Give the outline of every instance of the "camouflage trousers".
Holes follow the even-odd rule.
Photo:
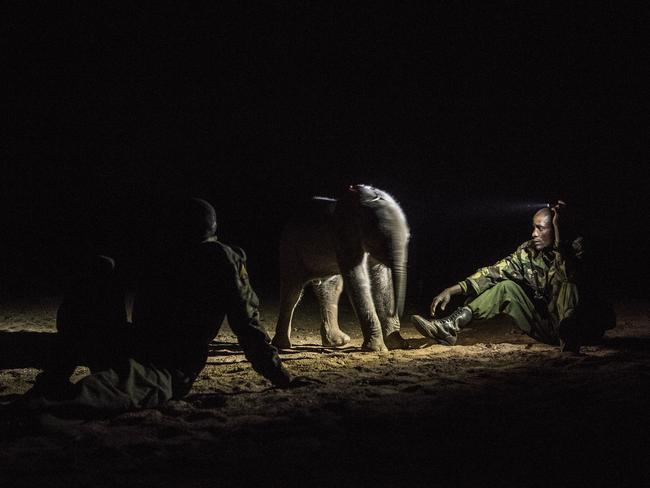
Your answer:
[[[136,409],[158,407],[174,397],[174,372],[149,364],[142,364],[131,357],[114,361],[114,366],[95,371],[73,384],[66,379],[59,377],[53,378],[50,371],[46,371],[40,375],[34,388],[26,403],[28,409],[42,412],[46,411],[60,415],[67,415],[77,417],[91,417],[109,415]]]
[[[536,299],[515,282],[506,280],[496,284],[476,297],[467,300],[465,305],[472,310],[473,320],[485,320],[501,315],[509,316],[523,332],[541,342],[556,345],[560,343],[560,328],[569,329],[582,344],[599,340],[603,335],[605,330],[614,327],[615,321],[613,310],[593,300],[582,300],[578,292],[578,287],[572,283],[563,283],[555,300],[549,304],[546,300]]]

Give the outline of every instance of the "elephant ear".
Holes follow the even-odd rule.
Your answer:
[[[391,269],[391,273],[393,289],[393,302],[391,314],[401,316],[403,312],[406,292],[407,274],[406,268],[408,256],[408,244],[410,237],[410,231],[403,211],[394,199],[380,189],[372,189],[377,198],[361,202],[359,211],[362,244],[365,250],[378,261]]]
[[[364,252],[368,252],[374,258],[391,269],[393,288],[393,298],[392,315],[402,315],[404,306],[406,289],[407,246],[409,239],[409,230],[405,216],[397,202],[388,194],[381,190],[365,185],[353,185],[344,192],[338,201],[335,211],[335,223],[337,227],[337,238],[340,249],[337,250],[344,259],[350,259],[349,265],[356,265],[362,258]]]
[[[393,302],[392,315],[401,316],[403,312],[406,292],[407,274],[406,268],[408,256],[408,244],[410,237],[410,231],[403,211],[393,198],[381,190],[373,189],[378,199],[373,199],[364,204],[361,208],[364,247],[373,257],[391,269],[391,273],[393,289]]]

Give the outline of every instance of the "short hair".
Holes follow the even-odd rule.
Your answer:
[[[543,215],[549,218],[550,219],[552,219],[552,212],[550,208],[548,207],[544,207],[542,208],[541,208],[535,213],[533,217],[537,216],[538,215]]]
[[[193,241],[202,240],[215,235],[217,228],[217,221],[215,209],[209,202],[200,198],[184,198],[176,204],[172,211],[172,220],[170,224],[173,231],[180,233],[179,237]]]

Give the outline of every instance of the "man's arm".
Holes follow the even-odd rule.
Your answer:
[[[436,296],[434,298],[431,305],[431,317],[435,316],[436,307],[440,306],[440,310],[444,311],[452,296],[454,296],[463,293],[463,291],[460,285],[461,284],[457,284],[447,288],[440,293]]]
[[[237,337],[246,357],[251,362],[252,368],[280,388],[293,388],[312,385],[321,381],[302,376],[293,376],[283,365],[275,347],[270,343],[270,339],[259,321],[259,300],[250,283],[245,265],[245,254],[242,249],[240,253],[233,252],[228,254],[230,263],[231,280],[227,314],[229,325]]]
[[[282,364],[275,347],[270,344],[270,339],[259,321],[259,299],[250,284],[245,266],[245,255],[242,250],[240,254],[233,250],[224,249],[228,258],[227,283],[228,292],[227,303],[227,312],[228,322],[232,330],[236,335],[246,357],[251,363],[254,370],[279,387],[288,387],[292,379],[291,375]]]
[[[577,237],[570,243],[566,238],[562,239],[561,224],[561,214],[566,207],[565,201],[560,200],[551,208],[553,215],[552,222],[554,233],[554,245],[553,250],[555,254],[554,265],[557,272],[557,277],[564,281],[572,279],[579,268],[583,255],[583,241],[582,237]]]
[[[506,280],[511,280],[520,283],[524,281],[523,267],[523,262],[525,259],[525,249],[527,242],[518,247],[516,251],[492,265],[480,268],[458,284],[463,294],[468,295],[479,295],[499,282]]]
[[[523,281],[522,253],[526,243],[524,243],[512,254],[490,266],[480,268],[467,278],[452,286],[447,288],[434,297],[431,306],[431,315],[435,316],[436,307],[440,306],[440,310],[444,310],[452,297],[459,294],[468,295],[478,295],[490,288],[498,282],[508,279],[515,281]]]

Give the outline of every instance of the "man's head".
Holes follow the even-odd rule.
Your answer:
[[[552,221],[552,212],[550,208],[542,208],[533,215],[533,227],[532,236],[534,245],[537,250],[542,250],[552,246],[554,243],[554,233]]]
[[[174,217],[170,223],[173,230],[178,233],[177,236],[186,242],[192,242],[201,241],[215,235],[217,227],[217,222],[215,209],[211,204],[204,200],[199,198],[189,198],[181,201],[173,211]]]

